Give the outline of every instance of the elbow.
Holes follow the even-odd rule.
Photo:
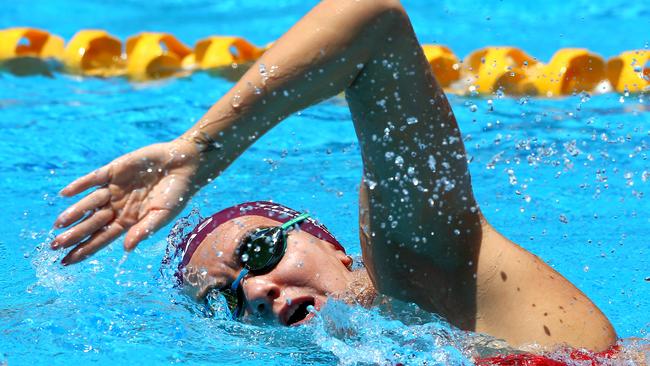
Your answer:
[[[373,12],[376,17],[388,17],[398,19],[409,18],[404,8],[399,0],[369,0],[368,5],[373,8]]]
[[[323,5],[332,7],[338,9],[339,13],[342,12],[354,18],[356,22],[365,24],[382,21],[388,19],[408,19],[406,12],[399,0],[360,0],[353,2],[346,0],[325,0]]]

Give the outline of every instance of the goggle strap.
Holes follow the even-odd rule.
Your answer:
[[[288,221],[285,223],[281,225],[280,229],[283,231],[287,230],[290,227],[295,224],[305,220],[311,216],[308,213],[304,213],[293,219]]]
[[[240,284],[242,279],[247,275],[249,271],[248,269],[244,267],[240,272],[238,276],[235,281],[234,280],[231,286],[231,291],[235,294]]]

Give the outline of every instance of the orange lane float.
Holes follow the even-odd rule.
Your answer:
[[[124,54],[121,40],[102,30],[80,30],[64,48],[63,38],[39,29],[23,27],[0,30],[0,69],[19,75],[43,74],[50,75],[63,63],[65,72],[85,75],[107,77],[125,75],[134,80],[144,80],[183,75],[197,69],[235,80],[273,44],[258,48],[244,38],[232,36],[212,36],[198,41],[192,50],[170,34],[145,32],[128,38]],[[602,57],[585,49],[571,48],[558,50],[547,65],[515,47],[488,47],[474,51],[461,62],[447,46],[424,44],[422,49],[440,85],[452,93],[489,94],[499,92],[510,95],[534,95],[556,97],[583,92],[603,92],[612,89],[621,93],[650,91],[650,50],[634,50],[624,52],[605,63]]]
[[[128,38],[126,44],[127,66],[127,73],[129,77],[135,80],[142,80],[162,78],[181,74],[183,70],[191,67],[195,61],[191,49],[176,39],[173,35],[165,33],[153,33],[145,32],[132,37]]]
[[[650,91],[650,51],[646,50],[634,50],[621,53],[620,55],[610,59],[607,64],[607,76],[614,90],[622,93],[627,92],[645,92]]]
[[[197,68],[231,79],[237,79],[245,72],[247,68],[263,54],[265,50],[257,47],[241,37],[221,36],[213,36],[201,40],[196,43],[194,50],[195,63]]]
[[[499,90],[507,94],[513,95],[532,94],[536,93],[535,87],[529,79],[527,73],[531,66],[538,64],[535,59],[518,48],[512,47],[488,47],[473,52],[466,58],[463,69],[465,81],[470,84],[470,91],[475,91],[482,94],[487,94],[495,92]]]
[[[38,29],[22,27],[0,30],[0,62],[3,68],[17,75],[32,75],[36,74],[51,75],[51,68],[48,64],[48,60],[59,60],[63,54],[64,44],[63,38]]]
[[[76,33],[66,46],[63,59],[67,71],[71,73],[106,77],[122,75],[125,71],[125,60],[122,55],[122,42],[117,38],[102,30],[83,30]]]
[[[590,52],[586,49],[574,48],[568,48],[557,51],[553,56],[549,63],[545,65],[540,63],[528,68],[527,72],[528,76],[537,90],[537,94],[549,97],[556,97],[576,93],[593,91],[600,82],[606,79],[604,60],[600,56]]]
[[[454,82],[460,79],[460,63],[458,58],[448,47],[440,45],[422,45],[425,56],[427,59],[437,80],[443,88],[447,88]]]

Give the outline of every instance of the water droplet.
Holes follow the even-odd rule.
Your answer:
[[[400,155],[396,156],[395,161],[394,161],[397,166],[401,168],[402,166],[403,168],[404,160]]]
[[[233,96],[231,100],[231,106],[234,108],[238,108],[241,104],[241,96],[238,90]]]
[[[508,168],[507,173],[509,177],[509,183],[512,185],[516,185],[517,183],[517,179],[514,173],[514,171],[513,169],[509,169]]]
[[[409,168],[408,166],[407,173],[409,176],[413,176],[415,173],[415,168],[411,166]]]
[[[433,155],[429,155],[427,162],[428,166],[432,172],[436,172],[436,160],[434,156]]]
[[[266,85],[266,83],[269,77],[267,73],[266,67],[265,64],[261,63],[260,63],[258,68],[259,70],[259,72],[262,78],[262,85]]]

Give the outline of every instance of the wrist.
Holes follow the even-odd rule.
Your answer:
[[[177,138],[177,139],[193,145],[201,154],[220,151],[223,149],[223,145],[215,140],[207,133],[194,130],[196,131],[189,131]]]

